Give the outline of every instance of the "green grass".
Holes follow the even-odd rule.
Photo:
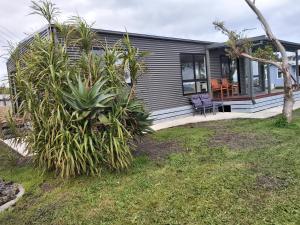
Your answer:
[[[0,214],[0,224],[98,224],[128,225],[133,224],[218,224],[300,224],[300,111],[296,111],[294,123],[286,127],[279,128],[274,125],[276,119],[260,120],[232,120],[174,128],[161,131],[152,136],[157,141],[174,141],[181,143],[182,153],[172,154],[164,161],[157,161],[150,160],[145,156],[136,158],[132,167],[128,172],[115,174],[104,171],[100,177],[81,177],[74,179],[64,180],[57,178],[52,174],[42,174],[36,169],[29,165],[16,165],[14,156],[5,146],[1,145],[0,150],[0,177],[22,183],[26,190],[24,197],[19,201],[14,209]],[[236,139],[232,139],[219,145],[212,147],[211,143],[214,137],[227,132],[236,134]],[[231,148],[229,144],[234,144],[235,148]]]

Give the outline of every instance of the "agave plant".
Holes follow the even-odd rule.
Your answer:
[[[123,88],[119,95],[114,99],[114,105],[112,110],[117,112],[115,112],[121,122],[126,125],[126,129],[131,133],[133,138],[144,135],[146,133],[152,133],[153,131],[150,127],[153,121],[149,118],[150,114],[146,111],[143,102],[135,98],[130,98],[130,92],[125,88]]]
[[[62,91],[63,98],[68,105],[75,110],[75,112],[78,116],[76,117],[80,120],[88,118],[93,119],[98,113],[98,115],[104,112],[107,108],[111,106],[111,102],[115,95],[111,93],[110,94],[111,88],[104,88],[108,80],[99,79],[91,88],[87,86],[87,84],[83,82],[79,76],[77,78],[77,83],[75,84],[68,79],[68,85],[71,92],[66,92]]]

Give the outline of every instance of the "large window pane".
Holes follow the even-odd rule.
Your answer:
[[[184,94],[191,94],[196,93],[195,84],[195,82],[183,82],[183,88]]]
[[[129,68],[128,67],[126,68],[125,69],[124,73],[125,77],[125,81],[127,84],[131,84],[132,80],[131,82],[131,77]]]
[[[204,56],[196,55],[195,56],[195,71],[196,79],[206,79],[206,69],[205,58]]]
[[[92,51],[95,55],[100,56],[100,57],[104,55],[105,52],[104,49],[98,47],[94,47],[93,46]]]
[[[181,61],[181,65],[183,86],[183,92],[185,95],[199,93],[205,93],[208,91],[207,78],[206,64],[205,60],[205,56],[200,54],[182,54],[180,57]]]
[[[237,61],[235,60],[231,60],[230,67],[230,78],[229,76],[230,81],[232,81],[234,83],[238,83],[238,76]]]
[[[230,61],[229,57],[225,56],[221,56],[221,74],[222,78],[228,78],[230,74]]]
[[[187,55],[183,54],[185,55],[181,55],[181,64],[182,76],[183,80],[189,80],[194,79],[194,75],[193,60],[193,56],[191,55]]]
[[[196,84],[197,88],[197,92],[202,93],[204,93],[208,91],[207,82],[205,81],[197,81]]]

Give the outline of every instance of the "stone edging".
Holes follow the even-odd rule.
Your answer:
[[[0,212],[1,212],[11,207],[24,195],[25,191],[25,189],[19,184],[17,184],[18,186],[19,191],[17,195],[16,194],[16,198],[8,202],[3,205],[0,206]]]

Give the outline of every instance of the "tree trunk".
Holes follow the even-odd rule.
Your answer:
[[[293,92],[291,75],[288,68],[289,67],[288,64],[284,63],[285,64],[283,70],[282,70],[284,74],[284,99],[283,112],[282,110],[283,115],[287,120],[287,121],[289,124],[292,120],[293,107],[294,103]]]

